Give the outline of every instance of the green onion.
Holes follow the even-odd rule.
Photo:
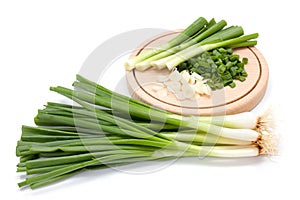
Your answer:
[[[184,157],[211,156],[220,157],[242,157],[257,156],[261,154],[274,154],[276,146],[276,139],[270,130],[268,114],[258,117],[250,113],[244,113],[226,116],[182,116],[164,111],[120,94],[115,93],[78,75],[77,80],[73,85],[81,91],[73,90],[62,87],[51,87],[51,90],[59,93],[79,104],[81,106],[75,106],[50,102],[46,104],[44,109],[39,110],[34,120],[39,127],[23,126],[21,138],[17,144],[16,155],[20,157],[20,161],[17,166],[17,172],[24,172],[28,175],[25,180],[19,183],[19,187],[29,186],[34,189],[62,180],[87,169],[102,169],[111,166],[119,166],[143,161],[160,160],[166,160]]]
[[[208,29],[190,40],[174,47],[172,48],[167,49],[167,50],[153,56],[147,59],[146,59],[142,62],[137,63],[136,66],[137,69],[143,71],[151,66],[152,61],[153,61],[166,57],[184,49],[195,44],[213,34],[217,32],[226,26],[226,21],[223,20],[213,25]]]
[[[206,51],[213,50],[220,47],[226,47],[235,48],[251,46],[255,46],[258,42],[252,39],[258,38],[258,34],[251,34],[243,37],[244,32],[242,27],[236,26],[225,27],[227,24],[224,19],[217,23],[212,19],[208,22],[200,17],[199,19],[186,29],[180,34],[165,44],[161,45],[158,47],[143,51],[138,55],[128,60],[125,64],[127,70],[137,69],[143,71],[151,67],[161,69],[166,67],[170,70],[176,67],[179,67],[179,64],[197,55],[199,55]],[[235,83],[227,81],[229,86],[229,83],[232,88]],[[196,30],[196,25],[199,29],[196,31],[189,31],[192,30]],[[198,20],[199,24],[196,23]]]
[[[148,50],[143,52],[138,56],[131,59],[127,61],[126,66],[128,70],[132,69],[136,63],[140,62],[162,51],[166,50],[183,42],[192,36],[204,27],[207,23],[206,19],[202,17],[200,17],[195,21],[182,32],[177,36],[166,43],[154,49]]]
[[[166,67],[170,70],[171,70],[181,63],[190,58],[210,50],[221,47],[230,47],[233,45],[240,44],[252,39],[254,39],[258,37],[257,33],[253,34],[252,34],[224,41],[211,44],[207,44],[203,45],[196,44],[185,49],[171,56],[158,60],[155,62],[153,62],[153,65],[157,67],[162,68]]]

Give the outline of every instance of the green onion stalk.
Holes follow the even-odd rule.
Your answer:
[[[86,79],[78,75],[77,80],[73,85],[82,90],[72,90],[62,87],[51,87],[51,90],[61,94],[72,99],[84,107],[100,116],[105,113],[99,109],[89,105],[89,104],[93,104],[111,109],[120,113],[124,113],[142,120],[147,120],[169,124],[179,127],[184,127],[193,129],[224,137],[255,142],[260,138],[260,133],[256,129],[261,126],[262,117],[256,117],[249,113],[244,113],[231,116],[207,117],[183,116],[167,112],[125,96],[109,91],[101,86],[90,82]],[[222,122],[226,126],[220,126]],[[238,119],[246,119],[243,121]],[[224,121],[220,120],[224,118]]]
[[[237,46],[242,47],[241,43],[242,44],[249,46],[250,42],[249,40],[254,39],[258,37],[258,33],[254,33],[254,34],[247,35],[236,38],[231,39],[220,42],[209,44],[201,45],[203,44],[196,44],[190,47],[171,56],[158,60],[154,62],[153,63],[154,66],[158,66],[161,68],[166,67],[170,70],[171,70],[181,63],[197,55],[207,51],[222,47],[234,47],[234,45],[239,45]],[[251,41],[251,43],[256,44],[256,41]]]
[[[156,48],[147,50],[142,52],[138,57],[135,57],[127,61],[125,65],[128,71],[134,68],[135,64],[144,60],[156,54],[173,47],[187,40],[202,29],[207,23],[206,19],[202,17],[200,17],[189,26],[181,33],[177,36],[166,43]]]
[[[16,155],[21,158],[16,168],[18,172],[24,172],[28,175],[23,181],[19,183],[19,187],[25,187],[38,188],[62,180],[85,170],[100,169],[145,161],[169,160],[184,157],[212,156],[217,157],[250,157],[265,154],[271,155],[276,152],[277,141],[270,125],[270,113],[257,117],[249,112],[234,115],[220,116],[183,116],[171,113],[165,111],[129,97],[116,93],[77,74],[77,79],[73,84],[75,89],[70,89],[58,86],[49,89],[75,101],[79,106],[48,102],[43,109],[39,110],[35,120],[37,127],[27,126],[22,126],[22,134],[16,148]]]
[[[143,71],[150,67],[151,67],[151,62],[168,56],[173,54],[184,49],[197,43],[203,40],[209,36],[215,33],[220,30],[227,25],[226,21],[223,20],[218,23],[215,24],[208,29],[204,31],[200,34],[193,38],[174,47],[168,49],[149,58],[144,60],[144,61],[137,63],[136,66],[137,69]],[[221,41],[221,36],[226,34],[223,33],[222,35],[218,34],[216,35],[219,35]],[[239,30],[241,31],[243,35],[243,33],[242,29]]]
[[[159,69],[168,68],[170,71],[181,63],[197,55],[199,55],[206,51],[208,51],[222,47],[237,48],[257,45],[257,40],[252,40],[258,37],[257,33],[244,36],[243,28],[239,26],[231,26],[226,28],[227,23],[224,19],[217,23],[213,19],[208,22],[203,18],[200,18],[177,36],[166,43],[154,48],[143,50],[141,53],[134,57],[129,59],[125,64],[127,70],[131,70],[135,68],[138,70],[143,71],[151,67]]]
[[[242,139],[251,141],[255,141],[259,137],[257,132],[253,130],[259,123],[258,118],[254,116],[250,118],[249,113],[245,114],[250,119],[245,122],[238,123],[234,118],[238,119],[241,118],[246,118],[241,116],[231,117],[224,117],[224,119],[233,120],[224,122],[228,127],[218,126],[221,124],[214,124],[208,123],[208,121],[215,122],[214,117],[183,116],[167,112],[125,96],[109,91],[101,86],[90,82],[86,79],[79,75],[77,77],[78,81],[74,82],[74,86],[81,90],[72,90],[62,87],[52,87],[51,90],[73,99],[79,104],[83,104],[83,101],[100,106],[108,108],[121,113],[128,113],[132,116],[143,120],[147,120],[170,124],[175,126],[195,129],[199,131],[209,132],[216,135],[228,137],[234,139]],[[95,108],[90,106],[88,109],[94,112]],[[241,132],[247,132],[247,134],[238,134]],[[231,130],[230,126],[234,126],[235,129]],[[87,103],[83,106],[87,107]]]

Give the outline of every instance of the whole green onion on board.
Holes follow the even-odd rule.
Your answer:
[[[85,170],[96,169],[101,169],[144,161],[173,159],[183,157],[211,156],[218,157],[232,157],[236,158],[258,156],[262,154],[272,155],[276,153],[277,143],[277,138],[273,133],[273,128],[269,113],[258,117],[249,112],[234,115],[220,116],[183,116],[167,112],[126,96],[114,92],[79,75],[73,84],[75,88],[74,90],[58,86],[49,89],[75,101],[79,106],[48,102],[43,109],[39,110],[35,120],[37,127],[23,126],[21,137],[17,144],[16,153],[20,160],[17,166],[17,171],[26,173],[26,179],[19,183],[19,187],[25,187],[38,188],[62,180]]]
[[[249,41],[258,37],[258,33],[253,33],[255,34],[251,34],[238,37],[219,42],[206,44],[203,45],[200,43],[195,44],[177,53],[161,59],[152,62],[153,66],[160,68],[162,68],[167,67],[170,71],[181,63],[195,56],[214,49],[222,47],[235,47],[235,45],[239,45],[239,48],[241,44],[246,44],[246,46],[249,46],[248,40]],[[253,43],[256,44],[256,42]]]
[[[126,65],[128,69],[132,69],[132,68],[135,64],[144,60],[154,55],[171,48],[187,40],[202,29],[207,23],[206,19],[202,17],[200,17],[195,21],[181,33],[177,36],[166,43],[154,49],[148,50],[141,53],[139,57],[136,57],[128,61]]]
[[[245,35],[242,27],[238,26],[232,26],[226,27],[227,23],[224,19],[219,22],[217,22],[213,19],[208,22],[202,17],[200,17],[187,28],[177,36],[170,40],[166,43],[161,45],[158,47],[142,51],[139,55],[129,59],[125,64],[126,69],[129,70],[135,69],[143,71],[151,67],[154,67],[158,69],[168,68],[170,71],[182,63],[193,57],[212,50],[223,47],[224,48],[235,48],[251,46],[255,46],[258,42],[254,39],[258,37],[257,33]]]

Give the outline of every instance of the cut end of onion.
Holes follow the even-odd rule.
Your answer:
[[[268,109],[263,115],[258,118],[257,126],[257,130],[260,134],[260,136],[257,141],[256,143],[259,145],[260,149],[260,154],[271,155],[278,155],[278,151],[279,137],[275,132],[275,121],[273,115],[272,109]]]
[[[134,61],[135,60],[130,59],[126,61],[124,65],[125,65],[125,69],[129,71],[135,68]]]
[[[152,66],[158,69],[162,69],[166,67],[166,66],[163,61],[163,59],[162,59],[160,60],[159,60],[152,62],[151,63]]]
[[[170,62],[165,63],[165,65],[169,70],[173,70],[177,65],[178,64],[173,64],[170,60]]]
[[[140,71],[144,71],[151,67],[151,65],[149,63],[145,62],[141,62],[136,64],[136,69]]]

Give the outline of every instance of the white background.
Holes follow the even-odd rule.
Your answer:
[[[1,154],[1,184],[0,191],[1,199],[75,199],[91,198],[112,199],[206,199],[270,199],[275,198],[300,197],[297,184],[300,178],[299,169],[298,141],[300,133],[296,126],[300,123],[297,118],[299,97],[298,93],[299,69],[299,12],[296,1],[264,1],[260,0],[242,1],[225,0],[217,1],[155,1],[111,1],[63,1],[59,0],[45,1],[36,0],[18,1],[0,1],[0,20],[1,112],[1,138],[0,142]],[[85,59],[98,45],[117,34],[139,28],[162,28],[171,30],[185,27],[199,16],[209,18],[214,17],[218,20],[225,19],[230,24],[242,25],[247,33],[260,32],[258,47],[268,61],[270,72],[270,80],[266,96],[254,112],[259,112],[273,106],[278,110],[277,115],[281,139],[281,155],[271,160],[263,157],[237,160],[215,159],[183,159],[164,169],[156,172],[136,175],[108,170],[87,172],[51,186],[34,191],[18,189],[17,184],[21,176],[15,172],[18,160],[15,156],[15,147],[21,133],[21,124],[31,125],[36,112],[45,102],[62,98],[48,91],[49,86],[58,85],[70,86]],[[118,77],[124,73],[122,65],[114,76]]]

